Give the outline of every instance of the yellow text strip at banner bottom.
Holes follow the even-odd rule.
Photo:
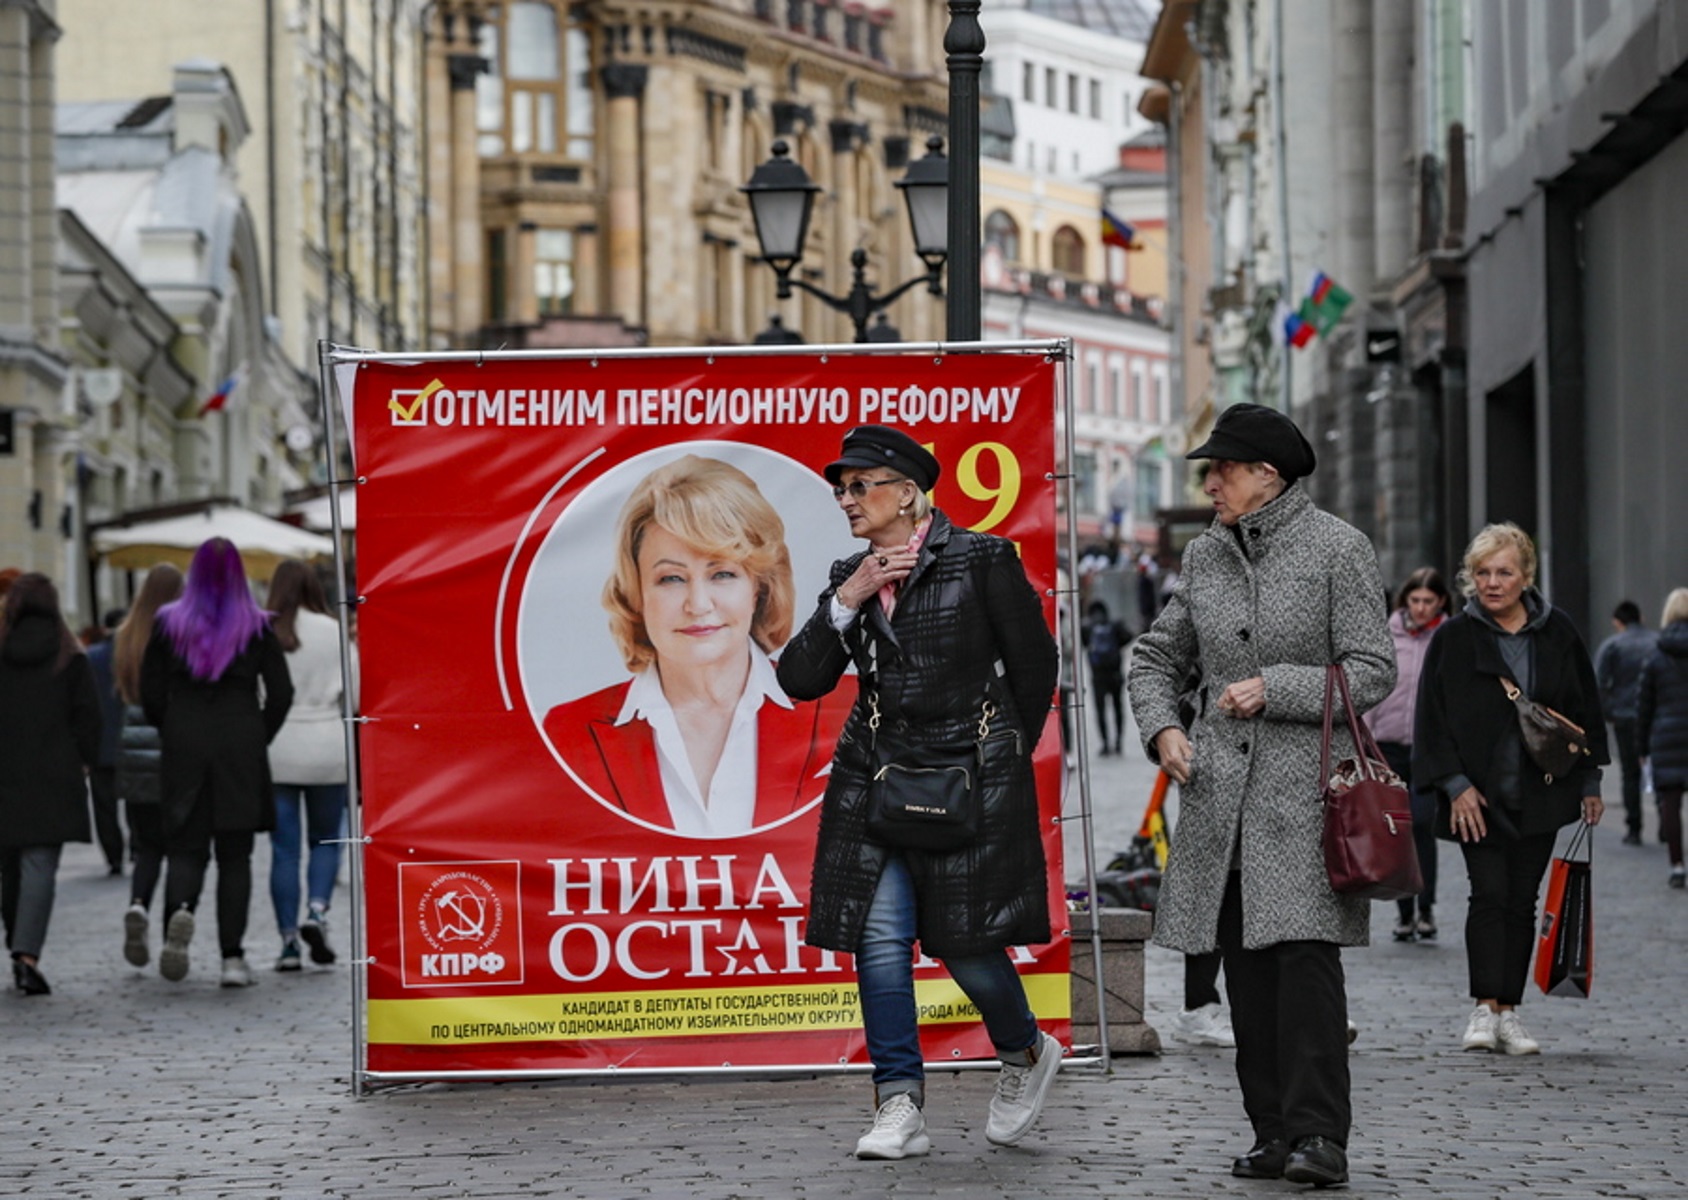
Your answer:
[[[368,1039],[371,1044],[410,1045],[447,1045],[476,1043],[720,1035],[848,1029],[861,1025],[857,989],[851,984],[817,984],[778,988],[702,989],[647,992],[372,1000],[368,1006]],[[953,981],[945,978],[916,982],[916,1001],[924,1025],[978,1021],[978,1012]],[[1071,1019],[1070,975],[1046,973],[1022,977],[1033,1012],[1042,1019]]]

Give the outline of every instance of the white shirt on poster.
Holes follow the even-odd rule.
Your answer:
[[[750,668],[744,691],[734,711],[730,728],[707,798],[702,795],[671,705],[662,691],[658,670],[647,669],[634,676],[615,724],[619,726],[641,718],[651,726],[657,750],[659,770],[668,808],[676,833],[693,838],[726,838],[748,833],[754,825],[758,771],[758,713],[765,700],[789,709],[794,705],[779,686],[773,664],[760,649],[752,645]]]

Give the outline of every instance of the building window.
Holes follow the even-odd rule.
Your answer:
[[[1141,362],[1135,362],[1131,368],[1131,390],[1128,402],[1127,416],[1132,419],[1147,419],[1151,402],[1146,392],[1145,374]]]
[[[1052,266],[1056,272],[1070,276],[1081,277],[1085,269],[1085,247],[1083,239],[1073,227],[1065,225],[1056,230],[1052,243]]]
[[[1036,94],[1036,68],[1034,64],[1027,62],[1022,64],[1022,99],[1028,102],[1035,102]]]
[[[574,239],[571,231],[560,229],[540,229],[535,232],[535,269],[534,286],[538,310],[541,315],[565,315],[574,312]]]
[[[1069,73],[1066,80],[1067,84],[1067,109],[1069,113],[1076,114],[1080,112],[1080,78],[1075,74]]]
[[[1076,450],[1073,457],[1075,503],[1079,514],[1092,514],[1098,511],[1098,495],[1097,458],[1094,450]]]
[[[489,69],[476,79],[478,144],[481,155],[523,154],[591,157],[594,113],[590,69],[590,45],[583,30],[565,26],[564,9],[552,0],[517,0],[496,11],[480,29],[479,49]]]
[[[508,274],[506,258],[507,239],[504,229],[492,229],[487,232],[486,249],[487,317],[491,323],[503,322],[508,317]]]
[[[1111,400],[1109,411],[1115,416],[1124,416],[1126,411],[1125,376],[1123,369],[1117,365],[1110,368],[1110,386]]]
[[[1089,116],[1093,119],[1100,119],[1102,114],[1102,94],[1101,81],[1092,78],[1089,82]]]
[[[1020,258],[1020,235],[1018,225],[1009,214],[1001,210],[993,210],[984,221],[984,238],[986,246],[996,246],[1004,262],[1018,262]]]
[[[1166,472],[1166,452],[1158,441],[1147,445],[1137,458],[1135,513],[1139,521],[1153,520],[1155,512],[1162,506],[1163,478]]]
[[[1053,68],[1046,68],[1044,72],[1045,88],[1045,105],[1053,109],[1059,107],[1058,86],[1059,73]]]

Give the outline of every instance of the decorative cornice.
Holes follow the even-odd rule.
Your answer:
[[[600,68],[600,76],[608,100],[633,98],[639,98],[647,86],[649,71],[647,65],[627,63],[610,63]]]

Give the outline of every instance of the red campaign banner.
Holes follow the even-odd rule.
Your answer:
[[[861,549],[821,473],[854,425],[894,424],[931,448],[944,468],[932,498],[958,524],[1014,539],[1053,629],[1056,572],[1054,446],[1058,361],[1043,351],[827,352],[356,361],[351,406],[358,487],[357,625],[362,667],[360,748],[367,940],[367,1071],[376,1075],[789,1066],[827,1068],[866,1062],[851,957],[804,946],[812,847],[835,736],[855,699],[853,674],[822,701],[791,702],[772,679],[780,647],[814,610],[833,561]],[[1060,750],[1052,716],[1035,753],[1055,940],[1015,951],[1034,1009],[1051,1033],[1069,1041],[1068,943],[1059,826]],[[938,964],[922,958],[916,973],[925,1055],[934,1062],[994,1057],[976,1012]],[[725,742],[695,736],[688,694],[668,696],[664,682],[707,680],[723,644],[742,678],[747,637],[753,662]],[[683,482],[694,500],[668,523],[713,523],[753,548],[723,566],[656,519]],[[698,629],[649,618],[680,587],[706,580],[719,615]],[[640,574],[628,530],[665,538],[664,572]]]

